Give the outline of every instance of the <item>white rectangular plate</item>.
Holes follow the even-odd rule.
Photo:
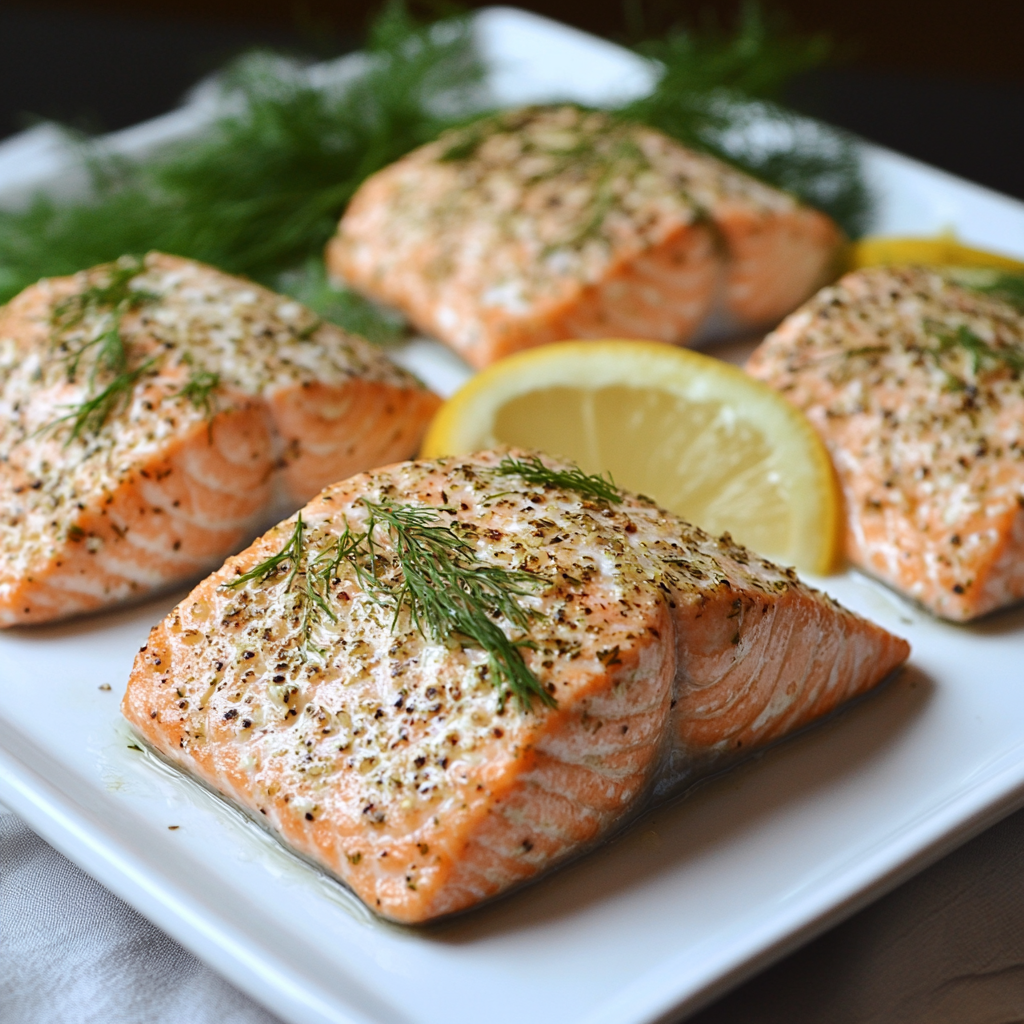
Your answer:
[[[180,595],[55,627],[0,634],[0,797],[44,837],[243,989],[288,1021],[444,1024],[638,1024],[691,1009],[856,908],[1024,802],[1024,610],[1011,611],[969,628],[940,624],[870,581],[850,573],[821,581],[841,601],[912,641],[912,667],[880,693],[680,800],[648,815],[618,840],[523,891],[463,918],[417,932],[373,920],[341,887],[293,856],[209,793],[137,750],[116,709],[137,647]],[[484,49],[497,65],[494,93],[507,102],[558,97],[594,101],[643,89],[644,72],[633,57],[609,44],[521,12],[492,8],[478,22]],[[865,146],[867,168],[880,200],[876,231],[924,234],[953,227],[968,242],[1024,257],[1024,206],[884,150]],[[32,182],[54,181],[65,157],[39,132],[0,146],[0,187],[12,201]],[[403,357],[447,392],[469,373],[458,361],[429,342],[418,342]],[[208,114],[202,103],[114,139],[127,150],[193,130]]]

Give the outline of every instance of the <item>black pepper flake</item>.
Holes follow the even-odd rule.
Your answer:
[[[237,709],[232,708],[227,711],[223,716],[223,720],[227,721],[235,718],[239,715]]]

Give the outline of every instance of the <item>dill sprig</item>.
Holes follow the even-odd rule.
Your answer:
[[[134,369],[122,371],[99,393],[75,406],[66,414],[48,423],[43,429],[51,429],[70,420],[73,426],[66,441],[65,447],[85,433],[98,434],[111,415],[127,402],[137,382],[154,364],[155,360],[150,359]]]
[[[218,372],[195,366],[193,359],[189,353],[185,353],[182,360],[191,366],[188,379],[179,391],[172,393],[170,397],[186,397],[195,408],[205,412],[207,419],[212,419],[215,412],[216,394],[221,384],[221,378]]]
[[[436,523],[439,508],[398,504],[385,499],[379,503],[363,498],[368,515],[364,530],[353,531],[348,522],[334,544],[315,554],[306,550],[305,527],[300,512],[291,535],[279,552],[222,586],[231,590],[250,582],[262,583],[290,563],[284,591],[289,591],[299,574],[305,578],[298,597],[303,604],[302,649],[322,652],[312,644],[313,629],[325,616],[333,622],[338,620],[330,604],[330,585],[346,565],[369,598],[392,612],[391,629],[395,630],[403,613],[407,613],[415,630],[429,642],[448,644],[454,635],[463,637],[485,652],[491,681],[498,688],[502,707],[508,691],[526,711],[535,697],[549,707],[557,704],[523,660],[521,649],[533,645],[526,637],[511,641],[495,620],[504,619],[524,634],[539,614],[516,601],[546,582],[536,574],[485,563],[452,526]]]
[[[1004,301],[1018,312],[1024,314],[1024,272],[1015,272],[983,268],[945,268],[943,273],[959,285]]]
[[[247,572],[221,585],[224,589],[235,589],[249,582],[262,583],[286,561],[290,561],[292,566],[286,582],[286,591],[291,585],[303,562],[305,525],[300,511],[297,516],[291,535],[280,551],[266,559]]]
[[[328,279],[323,262],[320,258],[310,258],[300,270],[285,272],[275,282],[276,289],[291,296],[325,320],[339,325],[348,331],[361,336],[375,344],[383,346],[394,345],[408,336],[408,325],[404,317],[396,311],[380,306],[345,286],[337,285]]]
[[[143,290],[131,288],[131,282],[144,270],[141,258],[123,255],[109,267],[103,268],[107,275],[106,280],[71,295],[56,304],[50,316],[54,333],[54,343],[63,349],[68,381],[74,381],[82,358],[92,349],[96,348],[96,358],[89,376],[90,387],[94,386],[97,373],[103,370],[119,374],[127,369],[127,353],[120,330],[123,314],[153,299],[154,295]],[[90,320],[106,320],[106,328],[74,346],[67,344],[66,335]]]
[[[94,358],[88,374],[86,398],[61,416],[42,427],[43,432],[70,421],[72,426],[65,444],[69,444],[86,433],[97,434],[113,414],[127,402],[137,382],[156,363],[153,357],[135,368],[129,368],[129,355],[121,330],[122,319],[125,313],[157,297],[151,293],[131,287],[132,282],[144,269],[142,260],[134,256],[123,256],[104,270],[107,276],[104,280],[66,298],[56,305],[50,318],[54,331],[53,346],[61,351],[68,381],[75,382],[84,356],[94,351]],[[94,321],[100,322],[90,338],[68,340],[67,334]],[[94,394],[100,374],[115,375],[98,393]]]
[[[338,540],[337,557],[352,566],[363,589],[374,599],[393,609],[392,629],[404,610],[421,636],[435,643],[448,643],[453,634],[464,636],[486,653],[491,681],[499,689],[502,706],[508,690],[526,711],[535,697],[551,708],[557,704],[523,660],[521,648],[531,645],[528,639],[510,640],[494,619],[501,617],[525,633],[538,613],[521,605],[515,598],[529,595],[544,580],[534,574],[481,562],[472,546],[447,525],[436,524],[437,508],[395,504],[389,501],[373,502],[363,498],[362,502],[369,514],[365,530],[355,535],[348,531]],[[387,536],[394,562],[383,552],[376,537],[379,530]]]
[[[538,456],[532,455],[522,460],[506,455],[495,471],[501,475],[518,475],[529,483],[541,486],[549,485],[575,491],[583,496],[614,504],[622,502],[622,492],[615,484],[610,472],[607,477],[596,474],[588,474],[575,465],[569,470],[560,470],[552,469],[545,465]]]
[[[285,562],[292,566],[285,580],[284,592],[289,592],[298,575],[303,577],[303,584],[299,594],[303,609],[301,629],[302,639],[300,651],[304,661],[310,648],[323,655],[322,650],[312,643],[313,628],[322,613],[336,623],[337,618],[327,601],[329,582],[333,574],[329,571],[317,571],[317,564],[309,565],[305,539],[306,525],[299,511],[292,532],[282,548],[247,572],[220,585],[225,589],[235,589],[249,582],[260,584],[276,573]]]
[[[400,2],[391,2],[373,22],[360,69],[337,85],[320,86],[294,62],[254,53],[234,64],[220,77],[228,111],[196,139],[181,140],[138,162],[91,152],[92,192],[85,200],[65,203],[40,194],[25,211],[0,211],[0,302],[42,277],[70,273],[128,252],[155,249],[201,260],[274,286],[279,275],[320,256],[351,195],[367,176],[462,120],[483,77],[483,67],[473,47],[470,22],[461,15],[430,26],[416,21]]]
[[[967,354],[970,360],[972,373],[976,376],[985,367],[1005,367],[1016,377],[1024,371],[1024,351],[1011,347],[993,347],[966,325],[961,324],[954,330],[950,330],[939,324],[929,323],[926,328],[939,343],[933,354],[938,364],[943,355],[959,351]],[[967,383],[942,366],[948,378],[950,389],[961,390],[967,387]]]

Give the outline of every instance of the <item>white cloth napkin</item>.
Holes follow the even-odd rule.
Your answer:
[[[846,922],[688,1020],[688,1024],[1013,1024],[1024,1021],[1024,812],[1019,812]],[[0,1024],[277,1024],[281,1022],[221,978],[42,841],[12,814],[0,814]]]
[[[12,813],[0,814],[0,1024],[280,1024],[279,1020],[233,987],[35,835]]]

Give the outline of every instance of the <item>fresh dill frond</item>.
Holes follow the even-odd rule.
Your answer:
[[[48,423],[42,430],[48,430],[70,421],[72,428],[65,443],[66,446],[85,433],[98,434],[110,417],[127,402],[135,386],[144,374],[154,366],[156,360],[150,359],[132,370],[123,370],[99,393],[72,407],[68,413]]]
[[[568,470],[557,470],[547,467],[538,456],[532,455],[522,460],[506,455],[495,471],[501,475],[518,475],[529,483],[541,486],[549,485],[575,491],[583,496],[614,504],[622,502],[622,492],[615,484],[611,475],[587,474],[576,465]]]
[[[87,397],[68,412],[40,428],[45,431],[67,422],[72,424],[66,445],[87,433],[98,434],[112,414],[127,401],[136,383],[156,362],[151,358],[133,369],[129,369],[129,355],[121,330],[122,319],[125,313],[157,298],[152,293],[131,287],[131,282],[144,270],[142,260],[134,256],[123,256],[102,271],[106,278],[64,299],[55,306],[51,316],[53,331],[52,345],[64,363],[68,382],[76,381],[83,358],[88,354],[94,355],[87,380]],[[98,393],[94,393],[100,374],[114,376]],[[85,327],[85,339],[73,337],[76,329]],[[87,330],[93,324],[91,337]]]
[[[972,372],[976,377],[983,369],[1005,367],[1017,378],[1024,370],[1024,350],[1008,346],[994,347],[976,334],[970,327],[962,324],[952,331],[940,324],[928,323],[926,328],[939,344],[932,354],[936,362],[947,376],[950,390],[962,390],[968,386],[966,382],[943,365],[941,361],[942,356],[950,353],[961,352],[969,356]]]
[[[195,366],[189,354],[186,353],[183,360],[191,365],[188,379],[179,391],[172,393],[171,397],[186,397],[195,408],[205,412],[207,419],[211,419],[215,412],[216,393],[221,385],[220,373]]]
[[[957,284],[1004,301],[1020,313],[1024,314],[1024,271],[1016,273],[1009,271],[981,268],[958,268],[945,268],[943,273]]]
[[[303,576],[303,583],[298,593],[302,609],[300,654],[304,661],[310,649],[322,654],[322,650],[312,643],[313,628],[322,613],[336,623],[337,618],[327,601],[328,588],[330,577],[316,571],[315,565],[308,564],[308,555],[305,536],[307,528],[300,511],[297,515],[294,527],[287,541],[278,552],[261,562],[248,572],[220,585],[222,589],[235,589],[249,582],[262,583],[275,574],[287,562],[292,566],[285,580],[284,592],[288,593],[299,575]]]
[[[102,371],[120,374],[126,372],[128,360],[126,348],[121,333],[121,320],[125,313],[157,297],[147,291],[131,288],[131,283],[144,269],[141,258],[130,255],[121,257],[108,267],[101,269],[107,275],[106,280],[71,295],[56,304],[51,315],[54,345],[62,350],[69,382],[76,379],[80,363],[85,355],[95,349],[95,359],[89,375],[89,388],[94,387],[97,374]],[[91,320],[105,324],[105,329],[94,331],[93,336],[75,344],[68,342],[66,335]]]
[[[507,689],[525,711],[535,697],[551,708],[557,704],[523,660],[521,648],[530,645],[529,639],[509,640],[494,618],[503,618],[525,633],[538,614],[515,600],[546,582],[535,574],[488,564],[480,560],[473,549],[451,526],[436,524],[437,508],[395,504],[389,501],[374,502],[363,499],[369,515],[365,531],[339,540],[339,556],[355,569],[359,583],[370,596],[393,609],[392,629],[404,610],[419,634],[433,643],[448,643],[454,634],[468,639],[486,653],[491,681],[498,688],[503,705]],[[388,539],[395,568],[378,543],[377,533],[380,528]]]
[[[503,618],[525,634],[538,613],[519,604],[516,597],[529,596],[546,581],[538,575],[484,563],[453,527],[436,523],[438,508],[398,504],[387,500],[376,502],[363,498],[368,515],[364,530],[354,532],[348,524],[333,545],[318,553],[308,552],[301,512],[297,517],[293,531],[280,550],[247,572],[220,585],[231,590],[250,582],[261,584],[291,564],[284,585],[286,593],[300,574],[305,580],[297,592],[302,606],[302,658],[309,649],[322,653],[312,642],[313,629],[325,617],[338,622],[330,603],[330,586],[345,565],[352,571],[362,590],[371,600],[391,611],[391,630],[396,629],[403,613],[407,614],[415,631],[431,643],[448,644],[455,635],[464,637],[486,653],[491,682],[498,688],[502,705],[509,691],[526,711],[535,697],[549,707],[557,704],[523,660],[521,649],[532,645],[527,637],[511,641],[495,620]]]
[[[282,563],[290,560],[292,567],[286,582],[286,591],[290,588],[302,562],[304,554],[304,541],[305,525],[300,511],[297,516],[291,535],[280,551],[264,560],[246,573],[220,585],[224,589],[235,589],[249,582],[261,583],[274,573]]]

